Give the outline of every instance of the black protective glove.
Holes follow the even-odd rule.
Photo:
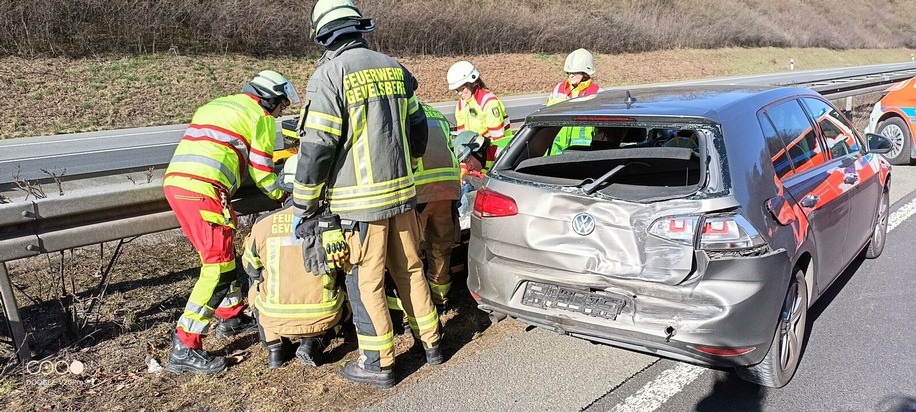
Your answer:
[[[316,215],[310,218],[302,219],[300,224],[295,229],[296,237],[302,239],[302,250],[305,269],[309,272],[316,276],[327,274],[330,270],[325,259],[325,251],[322,245],[321,234],[319,227],[319,219]]]

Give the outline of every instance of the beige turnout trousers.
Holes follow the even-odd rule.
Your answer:
[[[423,240],[420,246],[426,255],[427,263],[426,278],[430,286],[432,300],[437,305],[444,305],[447,301],[447,295],[451,287],[450,264],[450,258],[453,246],[456,240],[456,223],[454,217],[453,206],[454,200],[441,200],[426,203],[420,216],[420,226],[423,233]]]
[[[385,291],[385,270],[387,266],[397,289],[412,329],[428,347],[438,346],[440,337],[438,315],[432,302],[418,250],[420,231],[418,219],[414,210],[390,218],[373,222],[357,222],[354,230],[345,232],[350,251],[350,262],[353,266],[346,278],[346,285],[352,308],[357,333],[360,356],[358,364],[366,370],[375,371],[392,366],[394,362],[393,326],[388,309]]]

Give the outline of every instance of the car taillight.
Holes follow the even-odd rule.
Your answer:
[[[474,207],[474,213],[479,217],[500,217],[518,215],[518,208],[516,202],[512,198],[489,189],[482,188],[477,191]]]
[[[676,216],[662,218],[655,221],[648,230],[649,234],[677,243],[690,246],[693,245],[696,230],[696,226],[699,219],[699,216]]]
[[[765,240],[743,215],[738,213],[702,216],[695,215],[666,217],[655,220],[648,230],[649,234],[677,243],[687,245],[693,245],[695,237],[698,249],[710,251],[735,251],[756,248],[765,244]]]

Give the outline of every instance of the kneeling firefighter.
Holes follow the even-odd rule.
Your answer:
[[[280,368],[286,360],[285,355],[292,340],[300,343],[294,355],[305,365],[318,367],[322,362],[322,354],[329,342],[339,331],[341,322],[346,320],[345,296],[336,278],[339,271],[329,269],[325,260],[325,252],[317,238],[321,235],[320,228],[323,218],[318,216],[299,225],[303,235],[293,239],[293,208],[290,198],[284,208],[264,215],[258,218],[245,242],[245,249],[243,257],[244,268],[253,282],[249,292],[249,299],[258,322],[262,341],[268,351],[268,368]],[[291,191],[298,155],[294,155],[287,160],[282,175],[285,179],[279,186],[285,190]]]

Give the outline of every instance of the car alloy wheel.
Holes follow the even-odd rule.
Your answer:
[[[878,124],[877,131],[881,134],[890,139],[893,144],[893,148],[885,156],[891,164],[909,164],[910,160],[911,141],[911,137],[906,129],[906,124],[899,118],[893,117],[885,120]]]
[[[885,188],[879,202],[874,230],[866,251],[866,258],[872,259],[879,257],[882,253],[886,243],[886,236],[889,218],[889,193],[887,188]]]
[[[793,280],[789,287],[780,313],[774,338],[764,359],[759,364],[742,367],[736,367],[736,372],[741,378],[762,386],[778,388],[784,386],[791,380],[795,373],[802,353],[807,322],[808,292],[804,272],[796,267]]]

